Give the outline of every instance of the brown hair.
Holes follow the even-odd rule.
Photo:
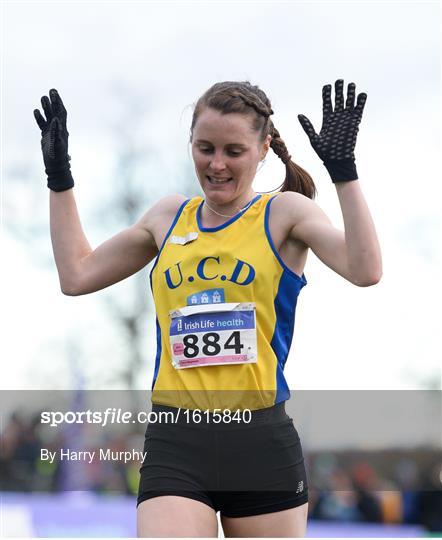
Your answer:
[[[270,146],[286,167],[286,176],[284,181],[278,189],[282,192],[287,191],[298,192],[312,199],[315,197],[317,191],[311,176],[301,167],[292,160],[284,142],[269,116],[273,114],[270,101],[264,92],[257,86],[247,81],[242,82],[226,81],[217,83],[210,87],[197,101],[194,109],[190,131],[190,141],[192,141],[193,130],[197,120],[202,111],[208,107],[218,111],[223,114],[234,113],[253,115],[252,129],[260,134],[259,140],[263,143],[268,134],[272,137]]]

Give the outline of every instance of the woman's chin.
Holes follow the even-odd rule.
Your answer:
[[[206,197],[211,200],[215,203],[221,204],[225,204],[229,202],[233,199],[235,195],[234,191],[231,186],[224,185],[218,186],[209,185],[205,185],[203,189],[204,193]]]

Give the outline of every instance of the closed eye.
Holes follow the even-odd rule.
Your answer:
[[[240,156],[243,153],[240,151],[236,151],[230,150],[229,149],[228,154],[234,157]],[[202,153],[206,153],[206,154],[214,152],[212,151],[214,150],[207,148],[200,148],[200,150]]]

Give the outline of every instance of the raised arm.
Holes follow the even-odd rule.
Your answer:
[[[90,293],[107,287],[137,272],[151,261],[158,252],[157,246],[165,227],[170,224],[184,197],[180,195],[169,196],[161,200],[153,207],[135,224],[119,233],[93,250],[89,244],[82,228],[75,201],[73,189],[74,183],[70,169],[70,157],[68,153],[68,133],[66,125],[67,112],[57,90],[51,89],[48,96],[41,97],[41,103],[45,116],[44,118],[38,109],[34,110],[34,116],[41,131],[41,146],[50,192],[50,229],[55,260],[63,293],[69,295],[78,295]]]
[[[355,161],[354,149],[358,130],[367,97],[365,93],[358,94],[355,105],[355,83],[348,84],[347,98],[344,107],[343,80],[339,78],[335,83],[335,105],[333,109],[331,97],[331,85],[325,85],[322,90],[323,102],[323,119],[321,131],[317,134],[308,118],[303,115],[298,115],[298,119],[309,138],[311,145],[326,167],[336,188],[344,221],[345,232],[334,228],[325,214],[315,203],[299,195],[292,199],[292,210],[287,211],[291,221],[290,237],[301,241],[308,245],[324,263],[349,281],[360,286],[367,286],[375,284],[380,280],[382,273],[381,253],[373,221],[359,184]]]
[[[62,292],[68,295],[79,295],[94,292],[109,286],[137,272],[152,260],[157,252],[154,238],[148,229],[139,222],[127,229],[122,231],[93,250],[90,246],[83,231],[77,209],[73,189],[57,193],[50,191],[50,227],[53,250]]]
[[[381,253],[373,221],[358,181],[336,184],[344,221],[344,231],[335,228],[323,210],[313,201],[297,193],[289,192],[282,194],[285,200],[284,211],[290,218],[292,227],[288,237],[302,242],[311,248],[321,261],[337,273],[355,285],[364,287],[378,283],[382,275]]]
[[[179,194],[163,198],[142,216],[135,224],[107,240],[93,250],[90,246],[83,231],[74,198],[73,189],[58,193],[51,191],[50,202],[50,223],[52,244],[62,290],[64,294],[73,296],[87,294],[103,289],[136,273],[150,262],[159,253],[155,236],[160,236],[162,230],[169,227],[184,197]]]

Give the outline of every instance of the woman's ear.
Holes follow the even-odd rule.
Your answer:
[[[270,135],[267,135],[266,140],[264,141],[260,156],[260,161],[261,161],[265,158],[268,151],[270,147],[271,139],[272,139]]]

